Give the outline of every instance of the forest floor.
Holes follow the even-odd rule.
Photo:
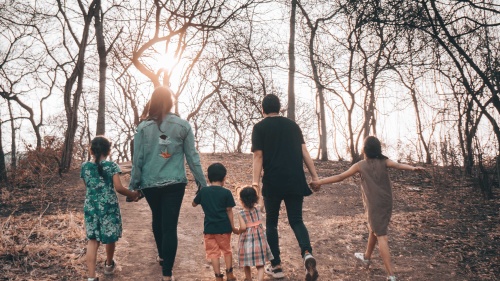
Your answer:
[[[498,187],[493,190],[497,199],[484,200],[478,188],[460,175],[459,169],[427,167],[429,173],[419,174],[403,171],[391,171],[394,188],[394,209],[389,231],[389,240],[396,274],[400,280],[500,280],[500,193]],[[85,257],[86,242],[84,233],[82,207],[86,191],[77,171],[72,171],[59,180],[42,183],[40,188],[17,188],[13,190],[0,190],[0,280],[82,280],[86,276]],[[364,251],[368,235],[358,177],[339,184],[324,186],[321,191],[305,199],[303,217],[308,228],[321,280],[385,280],[386,274],[377,249],[374,254],[371,270],[363,270],[355,261],[352,253]],[[149,208],[145,200],[129,204],[120,196],[124,235],[117,244],[116,259],[118,267],[114,276],[105,278],[102,273],[105,254],[101,246],[98,257],[100,280],[160,280],[161,270],[155,259],[157,254],[151,230],[151,217]],[[203,243],[203,213],[201,207],[190,207],[195,194],[195,184],[190,180],[183,203],[179,223],[179,244],[174,273],[178,281],[203,281],[214,280],[211,266],[205,259]],[[234,192],[236,187],[251,183],[252,156],[247,154],[202,154],[202,163],[205,168],[212,162],[222,162],[228,169],[227,188]],[[279,227],[283,266],[287,281],[304,280],[304,271],[297,243],[286,219],[286,212],[283,207]],[[344,171],[350,165],[345,162],[327,162],[315,161],[320,178]],[[236,262],[237,237],[232,236],[233,258]],[[236,266],[235,273],[239,281],[244,279],[243,271]],[[122,177],[123,184],[128,184],[129,174]]]

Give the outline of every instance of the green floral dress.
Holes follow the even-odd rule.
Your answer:
[[[84,215],[86,231],[86,235],[88,239],[94,239],[104,244],[116,242],[121,236],[122,232],[122,222],[117,195],[114,189],[113,180],[113,175],[122,173],[119,167],[115,162],[103,161],[101,163],[105,175],[101,177],[98,172],[97,164],[90,162],[86,162],[82,164],[80,177],[84,180],[86,187],[86,197],[84,205]]]

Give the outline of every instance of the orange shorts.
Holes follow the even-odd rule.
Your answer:
[[[231,244],[231,233],[224,234],[204,234],[204,241],[206,253],[206,259],[216,259],[221,257],[221,251],[224,256],[232,255]]]

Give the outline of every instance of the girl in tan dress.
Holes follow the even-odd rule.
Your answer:
[[[370,136],[364,140],[364,146],[363,151],[365,159],[353,165],[346,171],[338,175],[311,182],[311,187],[314,191],[318,191],[321,185],[343,181],[345,179],[357,173],[361,174],[361,181],[363,201],[367,213],[370,230],[367,246],[365,253],[354,253],[355,257],[363,263],[368,268],[370,264],[370,259],[376,243],[378,242],[380,254],[382,258],[388,275],[387,280],[394,281],[396,280],[391,262],[387,233],[388,225],[391,217],[393,201],[392,194],[392,185],[388,173],[387,168],[394,168],[402,170],[423,171],[424,167],[416,167],[404,164],[397,163],[389,159],[381,153],[381,143],[376,137]]]

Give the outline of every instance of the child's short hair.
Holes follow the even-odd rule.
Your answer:
[[[215,164],[211,164],[208,168],[207,171],[209,182],[221,182],[226,177],[227,171],[223,164],[219,163],[213,163]]]
[[[248,208],[252,208],[256,205],[258,200],[258,196],[256,190],[252,187],[248,186],[243,188],[242,189],[239,193],[239,197],[244,206]]]

